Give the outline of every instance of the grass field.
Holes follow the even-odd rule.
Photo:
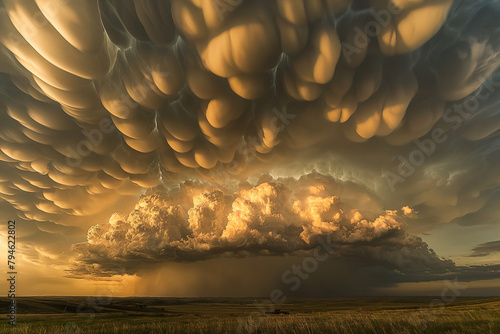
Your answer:
[[[9,325],[6,315],[0,326],[1,333],[182,333],[397,333],[401,334],[420,333],[500,333],[500,299],[487,299],[459,298],[453,303],[442,304],[431,298],[418,297],[398,298],[295,299],[275,307],[290,311],[290,315],[264,315],[269,309],[264,300],[215,298],[205,299],[175,298],[115,298],[111,299],[87,297],[23,297],[17,299],[17,323],[15,327]],[[6,311],[8,300],[0,297],[0,308]]]

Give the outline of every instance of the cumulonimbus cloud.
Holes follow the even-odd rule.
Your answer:
[[[406,234],[404,224],[417,215],[411,208],[405,207],[400,210],[387,210],[377,213],[368,211],[365,215],[354,207],[361,202],[373,201],[369,194],[354,186],[314,172],[299,179],[262,180],[256,185],[243,184],[234,192],[216,188],[209,184],[188,182],[181,185],[179,189],[142,196],[135,209],[126,216],[113,215],[108,222],[96,224],[89,229],[86,242],[74,245],[77,256],[72,273],[106,276],[116,274],[117,268],[125,268],[125,272],[131,274],[139,273],[149,263],[196,261],[216,257],[233,257],[253,255],[268,255],[305,254],[322,244],[330,244],[332,255],[364,259],[412,273],[420,271],[441,274],[449,273],[456,269],[451,261],[439,258],[420,238]],[[345,194],[346,201],[334,193]]]
[[[409,205],[421,213],[418,224],[457,222],[464,224],[492,224],[498,215],[498,147],[500,84],[500,30],[497,23],[500,10],[499,1],[407,0],[237,0],[102,0],[80,1],[54,0],[3,0],[0,6],[0,198],[15,208],[21,217],[34,221],[54,221],[61,215],[85,216],[100,211],[121,196],[136,195],[157,186],[181,183],[179,194],[170,191],[144,196],[129,215],[115,215],[108,223],[92,225],[86,242],[75,246],[78,256],[74,273],[113,274],[118,263],[128,263],[130,272],[137,272],[140,263],[196,260],[219,256],[239,256],[247,254],[292,254],[313,249],[319,237],[329,237],[337,243],[340,256],[368,257],[404,272],[428,270],[437,273],[453,272],[457,267],[433,253],[421,239],[407,234],[403,221],[410,218],[401,211],[385,211]],[[339,179],[352,181],[348,189],[370,185],[370,191],[351,190],[367,201],[353,198],[334,187],[345,183],[328,179],[311,186],[305,181],[269,180],[234,191],[223,188],[229,183],[296,162],[300,168],[327,155],[340,162],[328,170]],[[388,161],[396,161],[390,192],[380,186]],[[439,141],[429,142],[432,137],[438,132]]]

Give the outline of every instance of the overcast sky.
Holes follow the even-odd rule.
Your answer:
[[[0,250],[7,255],[7,221],[16,219],[18,287],[20,295],[90,295],[94,294],[184,296],[265,296],[279,288],[286,296],[417,295],[441,293],[445,280],[457,279],[469,295],[497,295],[500,278],[500,40],[500,0],[416,0],[125,0],[2,0],[0,4],[0,215],[4,221],[0,243]]]

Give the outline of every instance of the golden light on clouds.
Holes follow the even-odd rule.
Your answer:
[[[347,257],[364,269],[378,267],[388,275],[372,286],[433,280],[457,273],[470,280],[491,279],[498,271],[498,237],[486,232],[489,226],[497,226],[499,213],[499,144],[500,30],[496,22],[500,11],[498,1],[408,0],[234,0],[99,0],[83,1],[53,0],[5,0],[0,3],[0,195],[3,216],[20,217],[20,251],[35,268],[58,266],[57,280],[92,279],[124,275],[145,275],[166,265],[182,267],[183,262],[202,263],[253,257],[300,257],[312,253],[321,238],[330,238],[338,247],[334,254],[342,267]],[[437,255],[426,243],[426,234],[446,223],[460,233],[465,226],[477,226],[481,231],[474,246],[450,246],[450,253]],[[447,255],[471,259],[470,266],[457,266]],[[481,245],[488,245],[481,254],[472,250]]]

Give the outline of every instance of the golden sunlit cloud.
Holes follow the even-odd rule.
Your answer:
[[[500,30],[497,23],[500,7],[498,1],[408,0],[234,0],[103,0],[79,1],[57,0],[3,0],[0,6],[0,199],[30,227],[23,250],[41,266],[75,257],[67,269],[72,277],[111,276],[122,269],[132,275],[163,262],[198,261],[221,257],[304,254],[316,248],[319,238],[331,238],[339,247],[336,255],[383,263],[409,281],[436,279],[436,275],[460,272],[472,280],[476,271],[482,279],[487,268],[457,267],[451,260],[438,257],[421,236],[441,224],[463,226],[496,226],[500,211],[498,135],[500,128]],[[472,259],[498,255],[498,239],[483,231],[475,246],[460,251]],[[64,236],[58,247],[47,245],[58,233]],[[430,275],[426,278],[415,274],[418,267]],[[130,199],[138,204],[130,213]]]

